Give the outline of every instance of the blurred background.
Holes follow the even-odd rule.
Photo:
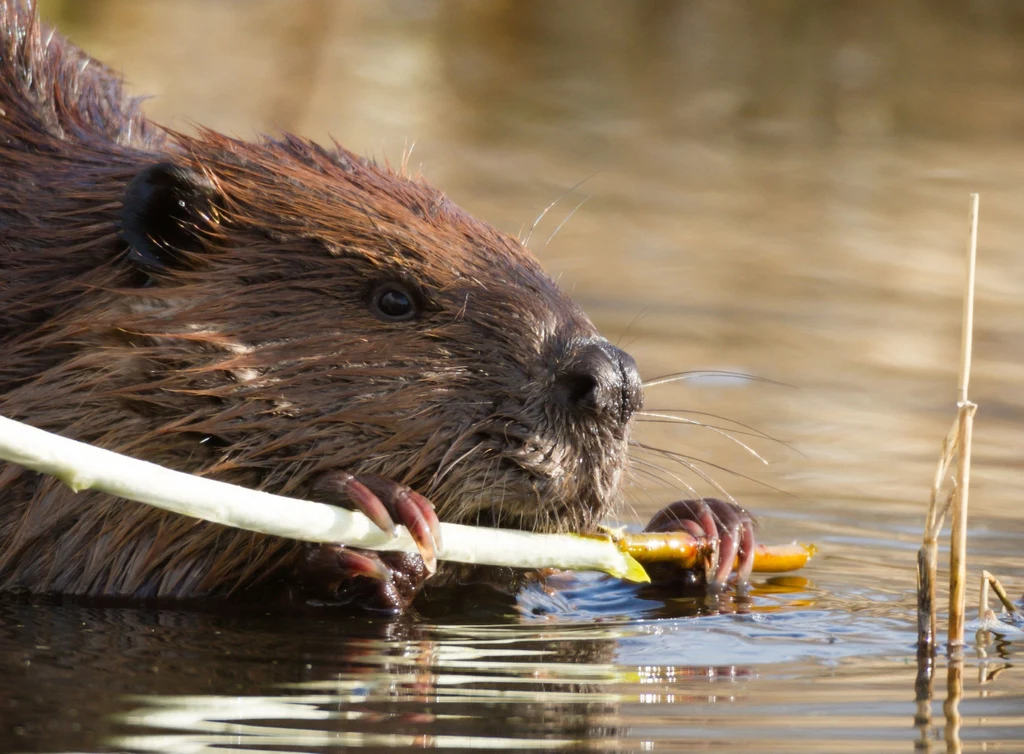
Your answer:
[[[552,201],[528,242],[544,264],[584,306],[603,332],[635,355],[645,379],[686,370],[729,370],[783,384],[710,376],[648,389],[647,409],[722,426],[770,462],[767,466],[717,432],[666,420],[641,424],[639,438],[707,462],[695,468],[645,454],[630,497],[638,520],[692,487],[711,492],[705,473],[758,513],[774,535],[875,531],[902,566],[910,567],[940,444],[954,414],[968,192],[981,192],[981,218],[973,398],[980,404],[975,433],[974,525],[1007,536],[1008,555],[1017,551],[1024,423],[1024,220],[1024,5],[1017,0],[774,0],[610,1],[520,0],[45,0],[40,12],[92,55],[122,71],[154,120],[182,130],[201,124],[245,138],[284,130],[340,142],[356,152],[398,164],[407,148],[425,176],[465,208],[512,234],[525,234]]]

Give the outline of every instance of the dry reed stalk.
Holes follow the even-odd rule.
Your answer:
[[[949,619],[947,635],[948,647],[959,648],[964,644],[964,626],[966,607],[966,550],[970,468],[973,430],[973,419],[978,406],[968,400],[968,391],[972,354],[975,280],[978,224],[979,195],[975,193],[971,195],[966,274],[962,324],[962,341],[958,399],[958,425],[960,438],[957,471],[957,493],[952,510],[951,537]]]
[[[1015,618],[1019,618],[1020,614],[997,577],[983,569],[982,573],[979,606],[979,620],[983,621],[988,617],[990,592],[994,592],[1006,611]]]
[[[937,569],[938,537],[948,511],[952,508],[949,616],[947,637],[948,647],[957,653],[963,645],[966,579],[966,521],[967,517],[973,420],[977,407],[968,397],[972,352],[979,195],[975,193],[970,196],[969,230],[967,249],[965,289],[963,303],[961,354],[958,387],[957,416],[945,439],[934,479],[922,546],[918,558],[918,639],[919,653],[934,653],[936,629],[935,585]],[[940,509],[939,500],[942,485],[954,456],[958,459],[953,489]]]

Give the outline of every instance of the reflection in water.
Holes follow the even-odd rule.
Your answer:
[[[912,668],[873,657],[899,656],[913,639],[911,626],[864,619],[840,633],[833,613],[814,611],[644,621],[611,616],[600,622],[474,626],[429,624],[421,621],[357,621],[334,618],[232,617],[163,611],[89,608],[8,600],[0,603],[0,676],[20,679],[10,701],[23,726],[52,747],[81,750],[83,741],[129,751],[206,751],[214,748],[327,751],[341,746],[536,749],[560,747],[618,750],[682,740],[722,741],[757,735],[763,751],[776,749],[806,714],[831,716],[836,724],[803,738],[808,745],[836,736],[849,740],[908,741]],[[814,703],[808,701],[806,683],[815,678]],[[736,715],[755,723],[736,730]],[[861,721],[870,721],[870,729],[856,730]]]
[[[770,648],[774,641],[812,646],[813,635],[788,634],[765,624],[759,632],[733,631],[734,638],[762,652],[758,664],[715,666],[650,661],[660,647],[699,641],[708,630],[694,621],[643,625],[627,622],[605,627],[564,626],[538,631],[530,627],[417,627],[410,632],[395,625],[381,636],[344,638],[339,630],[322,624],[295,637],[314,679],[265,686],[277,672],[252,678],[246,695],[220,696],[185,694],[131,697],[120,702],[127,711],[114,717],[119,732],[107,739],[108,745],[133,751],[200,752],[222,747],[232,750],[332,750],[344,746],[374,748],[424,747],[454,749],[487,748],[530,750],[568,747],[598,750],[629,750],[681,741],[745,740],[751,751],[796,750],[819,751],[831,741],[859,741],[878,750],[898,750],[914,737],[907,722],[913,708],[906,692],[913,668],[854,656],[828,665],[791,658],[783,664]],[[261,642],[290,627],[277,623],[254,626],[192,616],[185,621],[227,640],[244,639],[253,656],[267,652]],[[985,708],[998,722],[1003,738],[1024,740],[1018,696],[1001,696]],[[634,664],[615,650],[645,643],[646,663]],[[198,658],[210,663],[206,671],[215,675],[230,665],[213,650]],[[816,624],[815,616],[805,616],[789,628]],[[808,700],[807,684],[814,679],[814,698]],[[88,623],[102,628],[103,615]],[[966,715],[976,714],[977,706],[967,705]]]
[[[0,602],[0,678],[17,680],[6,702],[23,730],[16,740],[46,742],[48,749],[81,751],[96,745],[131,751],[295,750],[325,751],[344,746],[383,749],[423,746],[450,748],[631,750],[689,742],[744,742],[750,751],[819,750],[831,740],[896,750],[912,739],[914,667],[906,659],[914,640],[912,616],[865,615],[848,622],[839,611],[780,604],[778,611],[655,620],[591,611],[585,619],[486,625],[432,624],[421,619],[357,620],[331,614],[288,619],[277,616],[233,616],[117,608],[92,608],[7,599]],[[970,678],[962,714],[975,726],[980,702],[1002,739],[1024,740],[1024,720],[1019,719],[1020,681],[1011,666],[998,685],[986,677],[988,697],[976,700]],[[1010,666],[1021,647],[1003,641],[993,647]]]
[[[696,456],[715,480],[760,515],[764,541],[814,541],[821,551],[801,580],[774,579],[759,586],[751,605],[709,605],[582,576],[559,583],[553,595],[526,591],[516,606],[426,605],[421,617],[397,622],[313,616],[302,621],[0,602],[1,749],[93,751],[107,743],[136,751],[323,750],[425,746],[672,751],[701,745],[748,751],[932,751],[944,748],[941,703],[914,707],[914,561],[939,442],[951,419],[959,329],[964,204],[969,190],[982,192],[973,397],[977,402],[970,563],[999,572],[1019,594],[1024,526],[1019,515],[1024,377],[1023,149],[1024,6],[1016,0],[861,2],[694,0],[605,1],[317,0],[211,3],[200,0],[42,0],[44,11],[83,46],[125,73],[157,119],[185,129],[194,121],[240,135],[287,129],[395,160],[411,142],[429,178],[476,214],[523,236],[546,205],[560,200],[534,230],[530,244],[608,336],[636,355],[645,379],[689,369],[738,371],[779,383],[696,379],[650,387],[645,406],[661,416],[638,427],[642,440]],[[1016,667],[1024,640],[1009,625],[967,656],[958,735],[965,748],[1024,748],[1024,681]],[[678,464],[636,475],[623,520],[638,522],[691,486],[708,491],[698,474]],[[663,417],[690,418],[725,430],[771,462],[767,467],[722,435]]]

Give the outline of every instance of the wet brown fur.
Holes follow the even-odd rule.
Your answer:
[[[472,218],[419,179],[405,178],[334,146],[330,150],[291,136],[249,144],[205,130],[192,137],[166,131],[148,122],[115,74],[36,21],[33,8],[13,0],[0,3],[0,415],[172,467],[283,494],[305,495],[317,473],[331,469],[380,474],[412,486],[435,501],[442,520],[553,530],[585,527],[614,502],[626,461],[626,430],[594,423],[569,430],[547,397],[552,381],[577,346],[598,337],[589,321],[547,276],[520,242]],[[197,522],[96,493],[75,494],[52,479],[0,463],[0,588],[77,594],[182,597],[236,593],[286,578],[301,561],[301,544]],[[152,273],[153,285],[129,261],[119,222],[125,188],[144,166],[171,160],[207,177],[218,199],[195,232],[201,247],[180,265]],[[423,289],[427,316],[414,323],[382,323],[366,310],[367,285],[378,279],[408,280]]]

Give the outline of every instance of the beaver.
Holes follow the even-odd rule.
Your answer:
[[[334,144],[327,147],[290,135],[247,142],[201,128],[192,136],[159,127],[143,116],[139,100],[125,95],[120,77],[39,21],[31,2],[0,1],[0,414],[131,456],[240,485],[360,509],[381,527],[408,526],[420,554],[386,555],[253,534],[169,514],[98,493],[75,494],[54,480],[10,464],[0,465],[0,590],[137,599],[220,599],[278,591],[299,602],[316,600],[396,610],[407,606],[425,583],[444,583],[436,563],[439,521],[540,531],[586,531],[615,508],[627,473],[631,423],[642,403],[642,385],[634,359],[602,338],[585,314],[548,276],[521,242],[466,214],[419,177],[397,173]],[[722,559],[709,565],[709,583],[723,585],[739,549],[744,581],[753,553],[750,518],[733,503],[712,500],[675,503],[654,517],[652,528],[685,528],[722,537]]]

